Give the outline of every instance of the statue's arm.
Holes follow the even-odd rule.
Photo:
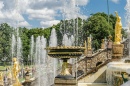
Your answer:
[[[116,17],[119,17],[117,11],[115,11]]]

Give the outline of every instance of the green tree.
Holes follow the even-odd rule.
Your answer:
[[[97,49],[100,48],[101,40],[101,39],[105,39],[103,38],[110,36],[108,35],[112,35],[114,38],[113,33],[114,35],[114,30],[112,25],[111,22],[109,24],[107,20],[107,15],[103,13],[97,13],[95,14],[94,14],[90,17],[88,18],[83,29],[84,31],[84,36],[85,40],[91,33],[92,37],[92,44],[93,48]]]
[[[11,48],[11,39],[13,30],[14,29],[7,24],[8,23],[4,23],[0,25],[0,59],[3,60],[6,58],[8,58],[5,60],[9,60],[7,61],[11,60],[11,52],[10,54]]]

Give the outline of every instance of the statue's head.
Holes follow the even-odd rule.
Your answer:
[[[117,21],[121,21],[121,17],[119,17],[118,16]]]
[[[102,39],[102,44],[104,41],[104,39]]]
[[[15,56],[12,60],[14,61],[12,62],[16,62],[17,60],[17,58]]]
[[[111,40],[112,38],[111,34],[110,36],[109,34],[108,39]]]

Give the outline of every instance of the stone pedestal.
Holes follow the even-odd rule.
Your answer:
[[[123,51],[124,45],[122,44],[113,44],[112,51],[112,56],[117,57],[122,57],[123,55]]]
[[[88,50],[87,52],[87,56],[90,57],[92,56],[92,50]]]
[[[67,80],[58,78],[55,78],[54,85],[55,86],[77,86],[77,84],[76,79],[71,79]]]

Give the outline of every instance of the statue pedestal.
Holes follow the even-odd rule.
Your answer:
[[[112,56],[115,57],[122,57],[123,55],[123,51],[124,45],[122,44],[113,44],[112,47],[113,45],[112,50]]]
[[[87,53],[88,51],[87,56],[87,57],[91,57],[92,55],[92,50],[88,50]]]
[[[71,79],[67,80],[58,78],[55,78],[54,82],[54,86],[77,86],[76,79]]]

